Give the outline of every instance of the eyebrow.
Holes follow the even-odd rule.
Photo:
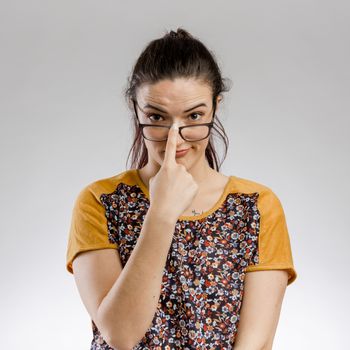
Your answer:
[[[158,107],[148,104],[147,103],[144,107],[144,109],[149,108],[151,108],[159,111],[164,113],[168,113],[167,112]],[[188,109],[184,111],[184,113],[188,112],[192,110],[201,106],[203,106],[207,107],[208,106],[204,103],[201,103]]]

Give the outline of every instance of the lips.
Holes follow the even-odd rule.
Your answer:
[[[189,147],[188,149],[187,149],[176,151],[176,157],[181,157],[186,155],[190,149]]]
[[[177,155],[180,154],[178,155],[185,154],[191,149],[189,148],[187,149],[176,150],[176,153]],[[165,152],[164,150],[163,153]]]

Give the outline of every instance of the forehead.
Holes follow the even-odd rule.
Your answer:
[[[211,99],[212,95],[210,86],[202,81],[195,79],[190,79],[179,78],[172,80],[162,80],[152,84],[144,84],[137,90],[137,98],[140,103],[153,102],[163,105],[184,105],[193,103],[195,101],[203,100],[207,101]]]

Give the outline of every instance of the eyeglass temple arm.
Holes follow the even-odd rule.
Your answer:
[[[137,113],[137,109],[135,103],[135,102],[138,103],[133,99],[132,99],[134,110],[138,121],[140,124],[140,121]]]

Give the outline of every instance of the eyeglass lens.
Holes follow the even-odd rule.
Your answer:
[[[209,127],[205,125],[195,125],[184,128],[181,130],[183,138],[189,141],[194,141],[203,139],[207,137],[209,133]],[[150,140],[159,141],[166,140],[169,132],[169,128],[156,126],[145,126],[143,129],[144,136]]]

